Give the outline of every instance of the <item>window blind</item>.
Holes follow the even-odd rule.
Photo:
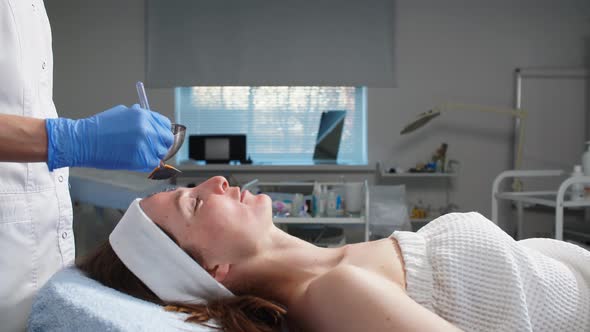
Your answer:
[[[394,28],[395,0],[297,0],[293,1],[257,0],[147,0],[146,15],[146,83],[151,88],[171,88],[179,86],[348,86],[395,87],[394,66]]]
[[[187,136],[193,134],[247,134],[247,153],[254,162],[284,165],[311,164],[322,111],[333,110],[347,110],[342,135],[338,159],[340,164],[367,165],[366,112],[366,89],[362,87],[303,87],[273,86],[249,87],[245,86],[235,87],[223,87],[181,87],[175,89],[175,114],[177,122],[187,125]],[[177,156],[177,162],[188,161],[188,147],[185,143]]]

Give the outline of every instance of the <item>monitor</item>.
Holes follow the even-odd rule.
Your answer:
[[[331,110],[322,112],[313,157],[314,163],[328,163],[335,164],[337,160],[338,154],[344,122],[346,115],[346,111],[342,110]]]
[[[228,134],[226,135],[221,134],[217,135],[190,135],[189,140],[189,158],[198,161],[205,161],[208,163],[229,163],[232,161],[246,162],[246,135],[242,134]]]

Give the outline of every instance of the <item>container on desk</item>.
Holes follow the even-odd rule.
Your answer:
[[[571,185],[569,192],[569,196],[570,200],[575,201],[581,201],[585,199],[584,183],[575,183]],[[573,172],[571,174],[572,177],[580,177],[584,175],[582,171],[582,166],[580,165],[575,165],[574,168]]]
[[[295,193],[293,196],[292,207],[291,213],[293,217],[299,217],[306,213],[305,209],[305,200],[303,194],[299,193]]]
[[[363,183],[359,182],[351,182],[344,184],[344,203],[346,212],[351,213],[359,213],[361,210],[363,196],[362,192],[363,188]]]

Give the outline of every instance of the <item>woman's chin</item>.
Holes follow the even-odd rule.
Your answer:
[[[272,200],[268,195],[264,194],[259,194],[255,196],[257,207],[257,213],[261,218],[266,219],[268,218],[272,224]]]
[[[256,198],[256,199],[265,201],[267,205],[272,206],[272,199],[266,194],[259,194],[255,196]]]

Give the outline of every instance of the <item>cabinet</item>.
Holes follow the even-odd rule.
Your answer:
[[[334,217],[315,217],[310,214],[306,216],[279,215],[273,208],[273,223],[281,225],[356,225],[362,229],[363,235],[365,241],[369,240],[369,226],[368,222],[369,218],[369,198],[368,181],[361,182],[353,182],[362,186],[361,195],[361,208],[359,213],[350,213],[345,210],[343,215]],[[315,182],[261,182],[254,181],[241,186],[245,189],[247,189],[254,193],[265,193],[272,197],[274,202],[280,201],[279,196],[284,200],[292,199],[297,194],[302,194],[305,201],[309,202],[312,198],[312,194]],[[351,182],[316,182],[333,190],[339,191],[344,197],[344,185]]]
[[[456,208],[450,201],[450,189],[452,185],[452,181],[457,175],[456,171],[451,173],[447,172],[442,173],[438,172],[432,173],[389,173],[388,168],[384,167],[381,163],[377,163],[377,168],[376,172],[377,182],[383,184],[404,184],[414,197],[409,197],[410,202],[409,207],[410,221],[414,230],[445,213],[450,212]],[[418,200],[418,198],[425,195],[425,193],[429,193],[430,198],[441,201],[440,205],[444,211],[432,211],[424,217],[412,217],[413,201]],[[436,198],[433,196],[442,196]]]

